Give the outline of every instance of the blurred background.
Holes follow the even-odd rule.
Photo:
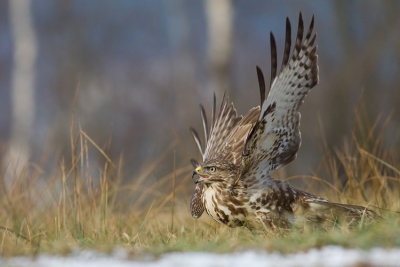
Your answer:
[[[70,130],[75,93],[79,87],[75,113],[75,128],[81,127],[113,160],[123,156],[125,179],[133,179],[154,161],[157,166],[148,176],[155,181],[163,174],[172,172],[175,153],[177,167],[188,166],[190,157],[200,159],[188,129],[190,125],[200,130],[199,102],[210,108],[214,90],[220,100],[224,90],[228,92],[241,115],[260,102],[255,65],[260,65],[268,78],[270,69],[269,32],[273,31],[277,40],[279,63],[282,56],[285,32],[285,17],[289,17],[292,23],[292,39],[295,35],[300,10],[307,26],[314,13],[319,57],[320,82],[307,98],[301,109],[302,146],[297,159],[286,168],[287,175],[312,173],[320,161],[324,139],[331,149],[342,146],[344,138],[350,138],[354,122],[354,108],[362,102],[365,106],[368,118],[373,122],[380,116],[382,121],[390,115],[384,140],[386,145],[400,149],[400,15],[400,1],[345,0],[337,1],[251,1],[241,0],[229,1],[159,0],[135,1],[77,0],[63,1],[41,0],[0,0],[0,144],[3,163],[13,157],[21,163],[30,162],[45,170],[59,163],[61,158],[70,154]],[[94,162],[102,158],[101,154],[92,152]]]

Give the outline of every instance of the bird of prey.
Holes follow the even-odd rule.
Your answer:
[[[299,108],[308,92],[318,83],[318,57],[316,53],[314,26],[314,15],[303,39],[304,27],[302,16],[300,12],[296,37],[293,51],[291,51],[291,24],[287,17],[286,22],[286,36],[282,63],[278,72],[275,36],[270,32],[271,60],[271,80],[267,97],[265,81],[261,68],[256,67],[262,105],[251,108],[245,116],[239,116],[234,106],[225,95],[217,114],[215,93],[213,104],[210,127],[204,107],[200,104],[205,144],[204,147],[198,134],[192,127],[191,131],[202,157],[202,163],[192,160],[194,167],[193,176],[196,186],[191,201],[191,213],[194,218],[199,218],[205,210],[215,220],[231,227],[246,226],[250,228],[271,227],[288,227],[301,218],[307,221],[323,221],[333,214],[345,215],[357,219],[374,216],[374,211],[359,206],[335,203],[294,188],[286,182],[272,178],[271,174],[276,170],[294,160],[301,143]]]

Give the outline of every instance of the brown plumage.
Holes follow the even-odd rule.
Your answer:
[[[192,161],[195,169],[192,176],[196,176],[196,187],[191,200],[191,212],[193,217],[197,218],[201,216],[204,210],[215,220],[232,227],[245,225],[251,228],[268,227],[286,227],[304,218],[308,221],[322,222],[333,215],[357,220],[363,217],[375,217],[375,212],[364,207],[331,202],[294,188],[284,181],[273,179],[271,173],[295,159],[301,140],[299,128],[300,118],[299,108],[308,92],[318,83],[318,59],[315,45],[316,35],[313,31],[314,16],[303,41],[304,24],[300,13],[294,50],[291,54],[291,27],[289,19],[286,20],[286,33],[284,53],[280,70],[278,74],[276,43],[274,35],[270,33],[271,55],[271,75],[270,90],[267,97],[264,76],[261,69],[257,66],[257,75],[260,89],[261,105],[253,108],[244,116],[238,116],[233,104],[224,96],[218,114],[216,114],[216,99],[214,94],[211,124],[209,128],[205,110],[201,105],[201,114],[204,131],[205,146],[203,146],[199,136],[192,127],[191,131],[202,156],[202,164]]]

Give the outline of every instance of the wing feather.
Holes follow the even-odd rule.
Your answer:
[[[203,155],[203,150],[201,141],[197,132],[193,127],[190,127],[189,129],[198,148],[201,155]]]
[[[274,36],[272,32],[270,32],[270,38],[271,56],[271,71],[270,88],[271,86],[273,81],[275,80],[277,72],[277,55],[276,42]]]
[[[219,112],[211,128],[209,139],[207,143],[203,157],[203,162],[214,159],[222,159],[227,160],[235,164],[241,164],[241,157],[244,147],[246,138],[257,120],[260,107],[252,108],[245,117],[238,116],[233,103],[228,103],[228,99],[224,95]]]
[[[245,142],[250,132],[257,121],[260,110],[259,106],[253,108],[244,116],[238,116],[233,103],[229,103],[228,98],[224,95],[218,114],[215,119],[216,110],[215,105],[216,107],[215,94],[214,97],[212,112],[212,122],[209,128],[208,126],[206,113],[203,106],[201,104],[201,114],[204,131],[204,139],[206,142],[205,149],[197,132],[194,128],[190,128],[194,140],[202,156],[202,161],[205,162],[214,159],[222,159],[227,160],[236,165],[241,164],[242,154],[244,148]]]
[[[266,91],[264,75],[263,75],[262,71],[259,66],[256,66],[258,80],[260,93],[261,105],[262,105],[265,99],[265,95]]]
[[[216,96],[214,92],[213,97],[213,102],[212,111],[212,115],[211,130],[214,126],[215,122],[216,106]]]
[[[209,133],[207,117],[203,105],[200,104],[201,115],[203,127],[205,142],[206,144],[208,140],[208,138]]]
[[[289,18],[287,16],[286,21],[286,28],[285,45],[284,54],[283,56],[281,68],[280,72],[282,72],[285,66],[287,65],[289,58],[291,46],[291,26]]]
[[[273,79],[269,93],[266,99],[262,103],[260,115],[246,142],[242,165],[243,166],[242,175],[245,179],[247,173],[253,171],[260,172],[260,174],[269,174],[280,167],[292,161],[295,157],[301,142],[301,135],[299,130],[300,118],[299,108],[310,89],[318,83],[318,67],[316,49],[314,46],[316,35],[313,35],[314,17],[311,22],[304,41],[303,40],[304,27],[301,13],[300,12],[295,46],[292,55],[289,56],[290,52],[291,38],[290,39],[291,29],[290,22],[287,18],[285,47],[281,70],[279,74],[275,78],[275,63],[271,64]],[[275,41],[271,39],[271,53],[275,53]],[[272,60],[276,61],[275,55],[271,55]]]
[[[192,196],[190,204],[190,209],[192,217],[197,218],[199,218],[202,214],[204,211],[204,207],[202,199],[203,191],[203,184],[199,183],[197,183],[193,193]]]

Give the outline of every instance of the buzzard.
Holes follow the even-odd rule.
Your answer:
[[[216,108],[216,98],[214,94],[211,122],[209,127],[204,107],[200,105],[204,132],[205,146],[203,146],[197,132],[191,127],[192,134],[202,157],[202,163],[192,160],[194,167],[193,176],[196,186],[191,201],[191,213],[194,218],[199,218],[205,210],[215,220],[231,227],[246,226],[250,228],[271,227],[287,227],[302,219],[320,222],[334,215],[345,215],[352,218],[373,217],[375,213],[365,207],[335,203],[294,188],[286,182],[272,178],[271,174],[276,170],[294,160],[301,143],[299,108],[308,92],[318,83],[318,58],[315,45],[316,35],[313,31],[314,22],[313,18],[303,39],[304,28],[302,15],[300,12],[294,48],[291,53],[291,24],[287,17],[286,22],[286,36],[282,64],[278,73],[276,44],[274,35],[270,32],[271,62],[271,80],[267,97],[265,91],[266,87],[263,72],[256,66],[262,105],[251,108],[245,116],[239,116],[233,104],[224,96],[218,114]]]

